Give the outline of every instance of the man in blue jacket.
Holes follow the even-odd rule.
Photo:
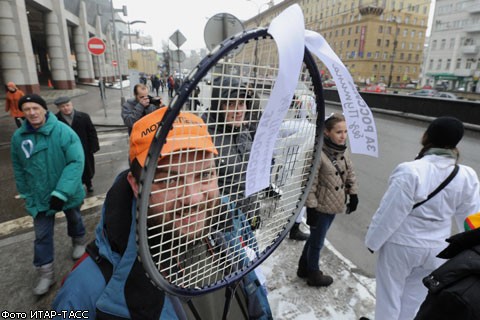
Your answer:
[[[81,262],[68,276],[53,303],[53,309],[75,311],[82,310],[88,312],[88,317],[99,319],[199,319],[221,319],[227,290],[223,288],[185,301],[169,295],[154,286],[146,274],[138,255],[136,243],[136,205],[139,189],[139,180],[155,130],[151,130],[161,122],[167,108],[161,108],[137,121],[134,126],[130,138],[130,169],[120,174],[107,194],[103,208],[101,221],[97,227],[95,243],[89,245]],[[187,245],[194,245],[197,250],[195,257],[207,257],[208,262],[215,261],[215,249],[227,247],[241,250],[246,242],[252,251],[256,250],[252,231],[242,212],[231,207],[220,195],[214,158],[218,153],[202,119],[190,113],[181,112],[167,137],[167,142],[162,148],[150,197],[157,201],[156,205],[151,207],[157,217],[148,219],[156,223],[155,228],[165,237],[174,232],[179,238],[175,241],[161,240],[160,247],[169,246],[178,253]],[[254,271],[244,276],[230,304],[229,319],[271,319],[272,315],[264,289]],[[189,278],[189,271],[198,276],[196,265],[184,265],[180,259],[172,268],[180,268],[170,276]],[[211,221],[222,217],[224,224],[230,227],[212,230]],[[166,261],[178,259],[176,255],[165,256]],[[191,127],[185,127],[180,123],[188,123]],[[212,269],[219,264],[212,262]],[[177,241],[179,246],[171,245]]]
[[[56,116],[48,111],[46,101],[36,94],[30,94],[22,97],[19,101],[19,109],[24,112],[26,120],[15,132],[11,140],[11,155],[17,189],[21,198],[25,200],[25,206],[28,212],[33,218],[35,235],[34,248],[34,264],[39,274],[39,279],[33,290],[35,295],[42,295],[46,293],[54,282],[53,262],[54,258],[53,232],[56,212],[64,211],[67,221],[68,234],[72,239],[73,249],[72,258],[77,259],[82,256],[85,250],[84,240],[85,230],[80,211],[80,207],[85,195],[81,178],[84,165],[84,154],[80,140],[75,132],[65,124],[59,122]]]

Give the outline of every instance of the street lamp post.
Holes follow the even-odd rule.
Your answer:
[[[131,38],[132,35],[130,29],[130,25],[138,23],[146,23],[146,21],[140,20],[136,20],[129,22],[127,20],[128,34],[129,38],[130,56],[130,60],[133,61],[132,45]]]
[[[114,33],[115,51],[117,63],[117,68],[119,76],[120,83],[121,97],[121,105],[125,104],[125,99],[123,91],[123,81],[121,73],[120,65],[121,65],[120,61],[120,57],[118,45],[118,37],[116,29],[115,16],[115,12],[123,12],[123,16],[127,16],[127,7],[123,5],[122,9],[114,9],[113,4],[113,0],[110,0],[111,9],[112,17],[113,31]]]
[[[263,2],[265,3],[259,4],[258,4],[252,0],[246,0],[256,5],[257,9],[257,14],[255,17],[255,21],[258,29],[258,26],[259,28],[261,23],[260,14],[262,6],[267,5],[269,5],[269,7],[273,5],[273,1]],[[255,79],[257,78],[257,74],[258,54],[258,46],[257,42],[255,42],[254,53],[254,57],[255,61],[254,62],[254,67],[253,71]]]

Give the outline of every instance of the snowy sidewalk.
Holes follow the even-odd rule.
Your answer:
[[[321,270],[334,278],[333,284],[326,288],[319,288],[307,286],[306,281],[296,276],[298,260],[303,248],[304,242],[291,240],[287,237],[275,251],[261,266],[267,278],[268,295],[274,318],[280,320],[356,320],[363,316],[374,319],[375,297],[375,280],[356,273],[356,267],[331,246],[327,241],[321,253]]]

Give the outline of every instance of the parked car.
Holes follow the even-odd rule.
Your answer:
[[[408,83],[410,84],[406,84],[405,87],[407,89],[414,89],[416,88],[416,84],[412,83]]]
[[[431,89],[422,89],[415,91],[408,94],[409,95],[414,96],[431,97],[435,96],[438,92],[437,90]]]
[[[376,85],[370,85],[362,89],[362,92],[367,92],[382,93],[387,93],[386,86],[379,84]]]
[[[331,79],[324,81],[322,84],[324,88],[329,88],[335,86],[335,81]]]
[[[449,99],[458,99],[458,98],[455,94],[448,92],[439,92],[435,94],[434,97]]]

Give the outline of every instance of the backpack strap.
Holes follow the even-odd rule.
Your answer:
[[[102,257],[99,253],[99,249],[97,245],[96,245],[94,240],[87,245],[86,250],[87,253],[98,266],[102,273],[105,279],[105,282],[108,283],[113,273],[113,267],[111,263],[106,259]]]
[[[459,170],[459,166],[457,165],[456,164],[454,169],[448,177],[431,193],[428,195],[427,199],[424,200],[415,204],[413,207],[413,209],[414,209],[431,199],[433,197],[449,184],[453,179],[455,177]]]

